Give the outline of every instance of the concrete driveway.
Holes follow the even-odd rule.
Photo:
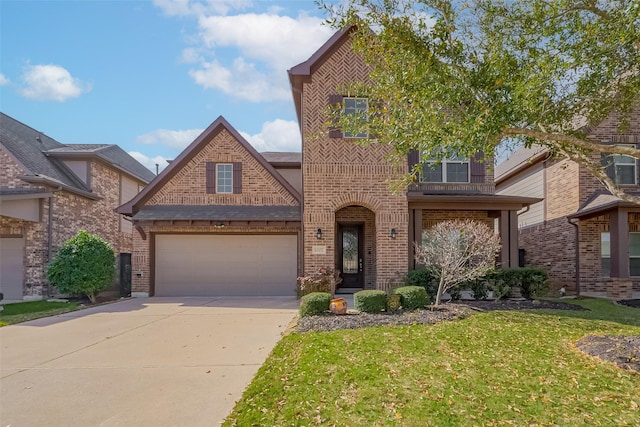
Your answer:
[[[226,417],[274,346],[295,314],[298,304],[295,298],[213,298],[144,298],[127,300],[63,315],[0,328],[0,426],[216,426]]]

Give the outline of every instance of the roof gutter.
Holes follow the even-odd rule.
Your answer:
[[[51,179],[45,178],[41,176],[20,176],[19,179],[29,183],[38,184],[42,184],[58,188],[59,189],[54,191],[64,190],[93,200],[101,200],[102,197],[90,192],[81,190],[61,183]]]
[[[567,222],[575,228],[575,287],[577,296],[580,296],[580,261],[579,240],[579,232],[578,219],[576,219],[576,222],[572,222],[572,218],[567,217]]]

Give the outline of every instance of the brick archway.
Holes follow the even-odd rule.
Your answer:
[[[334,213],[348,206],[361,206],[371,210],[375,215],[381,208],[381,202],[368,193],[345,193],[331,201],[331,207]]]

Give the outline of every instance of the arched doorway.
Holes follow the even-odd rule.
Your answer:
[[[375,218],[374,212],[365,207],[357,205],[350,205],[340,209],[335,213],[336,227],[335,269],[340,272],[340,276],[342,280],[337,289],[338,292],[353,292],[364,289],[374,289],[376,284],[376,241]]]

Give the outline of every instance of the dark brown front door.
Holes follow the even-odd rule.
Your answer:
[[[363,255],[363,224],[339,224],[338,229],[338,268],[341,273],[342,283],[338,286],[341,288],[363,288],[364,278],[363,268],[364,264]]]

